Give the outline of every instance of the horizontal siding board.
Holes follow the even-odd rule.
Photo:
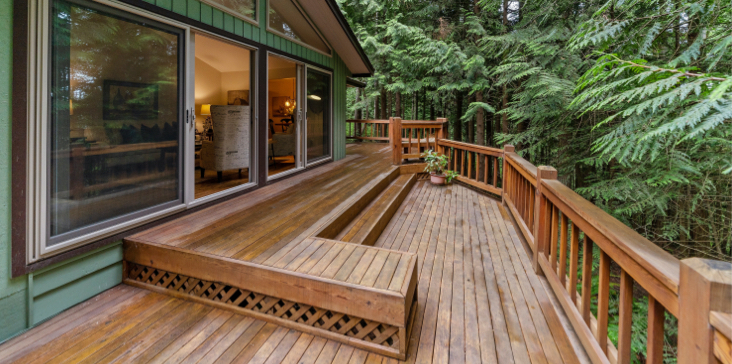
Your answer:
[[[121,243],[106,249],[62,265],[54,269],[35,274],[33,278],[33,297],[37,297],[57,288],[68,284],[114,264],[121,262],[123,258],[123,251]]]
[[[122,263],[119,262],[75,281],[34,298],[33,307],[33,320],[32,324],[34,325],[94,296],[121,283],[122,279]]]

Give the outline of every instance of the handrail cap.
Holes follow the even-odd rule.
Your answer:
[[[554,167],[548,166],[540,166],[538,167],[537,168],[537,177],[541,179],[552,180],[556,180],[558,176],[558,172],[557,171]]]

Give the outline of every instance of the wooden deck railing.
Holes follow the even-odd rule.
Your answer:
[[[593,363],[627,364],[632,362],[631,340],[633,320],[635,286],[641,287],[647,294],[648,300],[645,363],[663,363],[665,357],[675,352],[665,350],[666,333],[674,328],[665,327],[667,313],[678,318],[677,357],[680,364],[702,363],[707,364],[732,363],[732,263],[695,258],[681,261],[561,183],[554,168],[545,166],[536,167],[515,153],[513,146],[506,145],[503,150],[446,140],[439,133],[435,142],[441,152],[451,156],[450,168],[460,172],[458,180],[494,193],[500,190],[504,202],[530,247],[535,271],[545,276],[568,318],[580,341]],[[393,138],[394,164],[401,164],[406,158],[415,158],[417,154],[403,153],[402,138]],[[609,337],[611,313],[617,316],[617,346]],[[610,289],[618,289],[617,307],[611,307]],[[389,128],[398,131],[406,123],[393,119]],[[493,166],[491,186],[487,175],[489,163]],[[497,186],[497,175],[502,177],[501,190]],[[599,252],[599,268],[594,262]],[[479,164],[480,159],[484,160],[482,173]]]
[[[397,165],[402,164],[403,160],[420,158],[422,153],[428,149],[437,150],[438,146],[438,141],[445,136],[446,118],[439,118],[435,121],[403,120],[400,118],[390,118],[389,123],[389,138],[393,153],[393,164]]]
[[[346,138],[350,139],[378,141],[389,141],[389,136],[388,132],[389,126],[389,120],[356,120],[352,119],[350,120],[346,120]]]
[[[663,363],[665,328],[665,313],[678,317],[678,363],[714,363],[724,355],[714,351],[718,342],[728,345],[732,323],[712,327],[714,318],[727,317],[732,310],[732,264],[695,258],[680,261],[557,180],[557,173],[554,168],[542,166],[536,167],[513,152],[513,146],[505,146],[503,199],[533,251],[534,270],[545,276],[590,358],[595,363],[631,363],[631,327],[633,323],[634,286],[639,285],[648,295],[647,350],[645,354],[647,363]],[[611,272],[619,271],[619,297],[617,308],[610,308]],[[618,321],[617,346],[607,337],[611,311],[617,311]],[[595,309],[593,309],[593,278],[596,274],[598,283]],[[599,251],[599,269],[593,269],[593,253]],[[723,313],[712,312],[719,308]]]
[[[439,148],[438,152],[449,156],[449,161],[448,169],[456,171],[459,175],[456,180],[500,196],[502,193],[502,189],[498,183],[503,181],[500,177],[500,167],[505,152],[501,149],[442,139],[438,142]]]
[[[710,322],[714,329],[714,348],[713,350],[716,357],[721,363],[726,364],[732,363],[732,314],[716,311],[712,311],[710,315]]]

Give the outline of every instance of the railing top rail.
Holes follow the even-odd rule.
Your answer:
[[[716,311],[710,312],[710,323],[714,328],[725,336],[729,339],[732,339],[732,314]]]
[[[438,128],[443,126],[445,122],[439,121],[418,121],[406,120],[402,120],[401,123],[402,128]]]
[[[438,141],[438,145],[448,147],[452,147],[478,153],[502,157],[504,153],[503,149],[461,142],[445,139],[441,139]]]
[[[346,122],[357,123],[361,123],[380,124],[389,124],[389,120],[371,120],[353,119],[347,119]]]
[[[541,180],[543,188],[555,196],[613,244],[618,247],[665,286],[678,296],[680,264],[679,260],[629,227],[613,217],[600,208],[557,180]],[[617,261],[618,257],[613,257],[611,252],[606,251],[616,262],[622,266],[624,262]],[[643,280],[637,280],[643,285]]]
[[[536,186],[537,167],[514,152],[505,152],[505,156],[508,162],[513,166],[519,170],[524,177],[534,186]]]

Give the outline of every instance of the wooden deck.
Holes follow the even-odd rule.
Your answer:
[[[135,240],[160,244],[262,264],[290,242],[303,240],[311,234],[315,223],[329,213],[372,179],[387,172],[391,167],[389,147],[383,144],[365,143],[348,147],[346,159],[320,167],[261,189],[253,193],[242,196],[136,235]]]
[[[333,209],[373,178],[390,168],[390,151],[377,143],[349,147],[347,160],[318,168],[301,178],[284,181],[226,203],[213,210],[140,234],[154,243],[306,273],[316,274],[388,290],[399,273],[403,258],[417,256],[417,303],[411,324],[407,363],[573,363],[582,362],[561,321],[561,311],[556,310],[541,278],[534,274],[524,247],[503,207],[496,200],[461,186],[436,187],[419,180],[375,243],[376,250],[328,240],[307,238]],[[220,308],[128,286],[121,285],[69,310],[38,327],[0,346],[0,362],[133,362],[270,363],[395,363],[399,361],[344,344]],[[268,202],[266,211],[253,211],[252,206]],[[397,255],[395,251],[414,254]]]

